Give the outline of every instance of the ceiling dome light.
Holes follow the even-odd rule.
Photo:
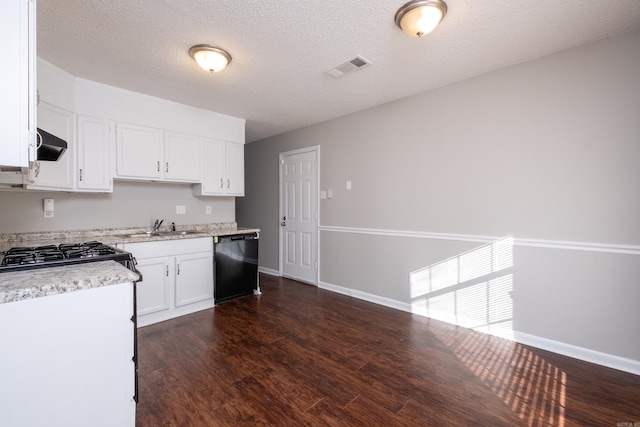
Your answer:
[[[447,5],[441,0],[412,0],[401,7],[397,12],[395,16],[395,23],[408,35],[414,37],[421,37],[433,31],[442,20],[447,12]]]
[[[230,63],[232,58],[228,52],[221,48],[213,47],[209,45],[202,44],[200,45],[196,45],[190,48],[189,53],[199,65],[203,69],[212,73],[221,71]]]

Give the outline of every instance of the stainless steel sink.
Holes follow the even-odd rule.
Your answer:
[[[159,236],[162,234],[159,232],[139,232],[141,233],[122,234],[118,235],[119,237],[132,238],[139,238],[150,237]]]
[[[159,231],[153,232],[153,231],[134,233],[126,234],[122,234],[118,235],[119,237],[130,238],[146,238],[168,236],[181,236],[195,234],[202,234],[202,232],[194,230],[184,230],[182,231]]]
[[[182,231],[175,231],[159,232],[160,234],[158,235],[170,235],[168,236],[175,235],[179,236],[182,235],[201,234],[202,234],[202,232],[194,230],[186,230]]]

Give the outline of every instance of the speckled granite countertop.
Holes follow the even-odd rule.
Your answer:
[[[115,261],[102,261],[57,267],[44,268],[12,272],[6,272],[0,275],[0,304],[53,295],[130,282],[138,280],[138,275]]]
[[[35,232],[6,234],[0,234],[0,253],[14,247],[24,246],[29,247],[54,244],[73,243],[80,243],[95,240],[108,245],[114,245],[122,243],[184,239],[210,236],[211,237],[246,233],[259,232],[259,229],[237,227],[236,222],[230,223],[220,223],[189,225],[176,226],[178,231],[188,231],[197,233],[182,235],[166,235],[133,237],[129,235],[145,233],[149,229],[137,227],[82,230],[43,232]],[[163,226],[160,231],[169,231],[169,226]]]
[[[28,299],[133,281],[138,280],[138,276],[117,262],[111,261],[102,261],[62,266],[0,273],[0,304]],[[177,226],[178,231],[189,231],[193,234],[179,235],[135,236],[130,235],[145,233],[148,229],[137,227],[114,229],[106,229],[0,234],[0,253],[14,247],[32,247],[45,245],[69,243],[79,243],[96,240],[108,245],[127,243],[209,237],[258,232],[260,229],[240,228],[234,223],[221,223]],[[169,227],[162,227],[160,231],[169,231]]]

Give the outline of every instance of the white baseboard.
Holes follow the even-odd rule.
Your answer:
[[[411,312],[411,304],[403,303],[399,301],[383,297],[339,286],[320,281],[318,287],[327,290],[370,302],[403,311]]]
[[[280,273],[279,271],[259,266],[258,268],[258,272],[274,276],[280,277]]]
[[[520,332],[514,330],[514,337],[516,342],[574,358],[592,363],[635,374],[640,376],[640,361],[625,358],[580,347],[565,343],[544,338]]]
[[[517,331],[514,331],[514,341],[523,345],[527,345],[588,362],[608,367],[633,374],[640,375],[640,361],[637,361],[576,346],[535,336]],[[319,288],[349,296],[388,307],[427,317],[426,313],[422,311],[413,309],[410,304],[387,298],[320,281]],[[435,319],[454,324],[455,321],[447,321],[445,316]]]

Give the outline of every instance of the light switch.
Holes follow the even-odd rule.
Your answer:
[[[208,205],[205,208],[205,213],[208,215],[212,214],[212,207]]]
[[[327,191],[325,190],[321,190],[320,193],[320,199],[327,199]]]
[[[352,186],[352,184],[350,180],[349,180],[347,181],[346,182],[346,190],[351,190]]]
[[[332,189],[328,189],[327,192],[327,197],[328,199],[332,199],[333,197],[333,191]]]

